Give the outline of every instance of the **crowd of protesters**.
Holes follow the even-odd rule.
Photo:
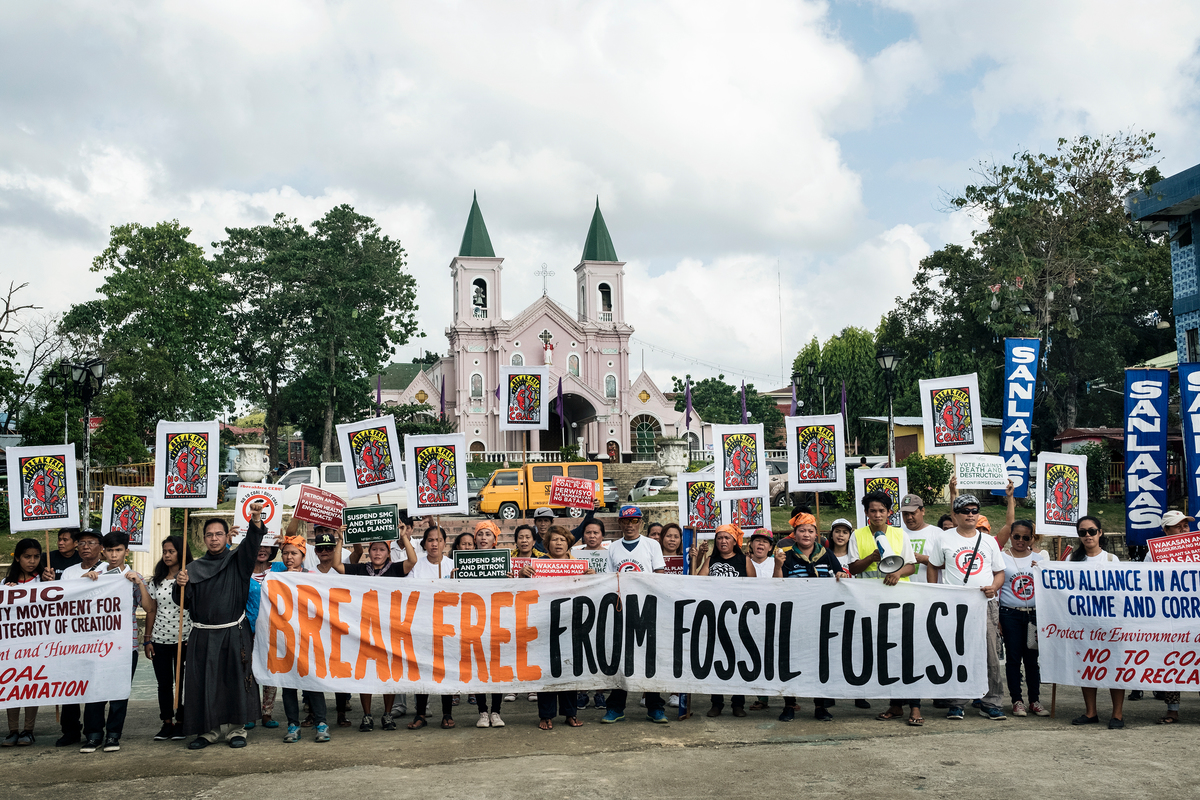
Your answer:
[[[222,518],[206,520],[202,530],[204,550],[195,560],[178,536],[168,537],[149,580],[127,567],[128,538],[123,534],[64,528],[59,532],[56,551],[46,554],[37,539],[20,539],[4,582],[9,585],[40,581],[122,579],[130,583],[133,613],[143,608],[146,618],[142,639],[135,617],[131,672],[135,674],[140,650],[153,666],[161,727],[154,741],[189,740],[188,749],[202,749],[223,739],[231,748],[245,747],[251,728],[275,729],[276,688],[256,684],[250,661],[261,584],[271,571],[333,572],[365,578],[454,578],[454,551],[497,548],[501,529],[488,519],[449,541],[443,528],[427,524],[414,547],[414,522],[402,516],[396,541],[343,547],[341,529],[315,527],[312,546],[294,518],[276,546],[261,545],[266,532],[256,505],[246,530],[230,530]],[[988,720],[1005,720],[1005,691],[1012,716],[1049,716],[1041,695],[1033,569],[1050,559],[1032,522],[1018,519],[1010,482],[1004,526],[993,533],[976,496],[958,493],[951,483],[951,513],[929,525],[921,497],[911,494],[900,500],[903,528],[888,524],[894,508],[889,495],[873,491],[860,498],[868,524],[859,528],[840,517],[823,533],[808,509],[796,509],[790,521],[791,533],[777,541],[764,529],[746,535],[737,525],[721,525],[710,540],[697,541],[684,553],[684,533],[676,523],[643,525],[642,511],[631,504],[619,509],[619,538],[606,542],[604,522],[590,513],[573,531],[558,525],[552,509],[538,509],[533,524],[516,528],[513,558],[588,560],[587,572],[664,572],[666,557],[687,555],[692,575],[736,579],[777,578],[876,579],[889,586],[913,580],[977,588],[987,596],[987,693],[981,698],[933,699],[949,721],[962,720],[969,707]],[[76,747],[83,753],[119,751],[128,700],[60,706],[58,747]],[[540,729],[551,730],[560,716],[569,728],[584,725],[579,712],[591,705],[602,712],[601,724],[625,721],[629,693],[597,685],[592,691],[547,691],[527,695],[537,706]],[[298,742],[309,727],[317,743],[333,738],[322,692],[282,690],[286,726],[283,742]],[[465,700],[475,707],[478,728],[504,727],[501,704],[518,700],[515,694],[439,695],[442,729],[455,728],[453,709]],[[1077,524],[1079,546],[1063,557],[1102,566],[1119,560],[1106,550],[1100,520],[1086,515]],[[2,747],[34,745],[38,707],[8,709],[9,734]],[[892,697],[876,720],[903,719],[913,727],[923,726],[922,698]],[[647,692],[638,701],[650,722],[667,723],[666,708],[680,705],[679,694]],[[392,732],[408,711],[406,694],[382,695],[381,729]],[[770,709],[770,699],[727,698],[734,717]],[[1075,726],[1100,723],[1096,688],[1084,688],[1085,713],[1072,721]],[[430,696],[418,694],[408,731],[427,727]],[[359,732],[374,731],[374,696],[361,694]],[[334,726],[350,728],[350,693],[336,693]],[[1123,728],[1124,690],[1111,690],[1110,729]],[[1160,725],[1179,722],[1179,693],[1155,694],[1168,704]],[[1171,510],[1162,519],[1166,534],[1186,530],[1192,518]],[[815,720],[832,721],[834,699],[813,698]],[[795,720],[796,697],[785,697],[778,720]],[[724,714],[726,696],[710,695],[708,717]],[[525,564],[516,577],[533,577],[535,568]],[[233,535],[244,534],[241,544],[233,548]],[[870,708],[869,700],[858,699],[855,707]]]

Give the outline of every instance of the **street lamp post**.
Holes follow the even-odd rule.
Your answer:
[[[93,358],[82,364],[74,363],[67,359],[63,359],[58,366],[58,374],[51,373],[47,380],[52,388],[61,383],[64,389],[64,444],[68,444],[68,399],[73,386],[79,393],[84,405],[83,489],[83,501],[84,517],[81,521],[81,527],[90,528],[90,446],[91,426],[90,407],[92,400],[99,395],[105,375],[105,362],[98,358]]]
[[[53,389],[62,386],[63,390],[64,430],[64,445],[69,443],[69,401],[71,385],[71,362],[67,359],[62,359],[55,371],[51,371],[47,378],[48,385]]]
[[[810,360],[806,366],[807,377],[808,379],[807,383],[808,391],[812,392],[813,382],[813,376],[816,369],[816,365],[815,361]],[[810,395],[809,399],[813,399]]]
[[[877,361],[884,375],[885,385],[888,402],[888,446],[889,464],[892,468],[896,467],[894,427],[894,413],[893,409],[895,368],[900,360],[899,356],[889,348],[883,347],[877,351]]]
[[[822,414],[827,414],[826,399],[826,392],[825,388],[826,382],[826,377],[823,372],[818,374],[818,383],[821,389],[822,403]]]

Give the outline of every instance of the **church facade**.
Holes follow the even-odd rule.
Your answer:
[[[458,255],[451,260],[449,268],[453,297],[453,320],[446,330],[448,354],[419,374],[397,395],[387,398],[389,404],[427,403],[439,411],[444,393],[445,415],[456,423],[473,452],[523,451],[522,433],[499,431],[499,371],[502,365],[549,366],[551,396],[549,430],[530,432],[529,451],[554,451],[564,444],[579,444],[579,454],[616,461],[654,461],[654,438],[661,436],[690,438],[693,450],[711,442],[711,431],[693,415],[690,433],[685,429],[684,416],[643,371],[630,381],[630,338],[634,331],[624,315],[624,262],[619,261],[597,201],[579,265],[575,266],[575,309],[567,309],[544,294],[509,321],[501,318],[502,258],[495,255],[476,197],[471,208]],[[564,400],[561,416],[556,409],[555,397],[560,379]]]

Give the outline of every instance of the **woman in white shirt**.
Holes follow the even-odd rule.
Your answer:
[[[1041,537],[1035,533],[1033,523],[1027,520],[1019,520],[1005,526],[1010,549],[1002,553],[1005,564],[1005,580],[1000,589],[999,621],[1006,652],[1006,680],[1012,704],[1012,715],[1022,717],[1031,711],[1038,716],[1049,716],[1049,711],[1040,704],[1040,673],[1038,660],[1036,607],[1034,593],[1038,566],[1050,562],[1049,554],[1040,549]],[[1022,692],[1022,664],[1029,692],[1029,707],[1024,705]]]
[[[1103,534],[1100,521],[1093,516],[1084,516],[1077,521],[1077,535],[1079,539],[1079,546],[1070,552],[1066,560],[1073,562],[1087,562],[1099,567],[1119,562],[1119,558],[1103,549]],[[1097,712],[1097,689],[1093,687],[1081,687],[1085,705],[1085,713],[1071,721],[1073,725],[1097,724],[1099,722]],[[1123,714],[1123,706],[1125,693],[1124,689],[1109,689],[1113,708],[1112,715],[1108,724],[1109,729],[1124,729]]]
[[[406,576],[411,579],[450,579],[453,566],[452,560],[443,553],[446,543],[444,530],[436,526],[430,526],[425,532],[420,544],[426,556],[418,559],[416,566]],[[413,721],[407,726],[409,730],[415,730],[428,726],[426,718],[429,698],[429,694],[416,694],[415,699],[415,716]],[[455,728],[455,723],[452,716],[453,695],[440,695],[443,715],[441,727],[445,729]]]

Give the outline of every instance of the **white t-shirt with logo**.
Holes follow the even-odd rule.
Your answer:
[[[941,532],[937,526],[927,525],[918,531],[914,531],[905,527],[905,531],[908,535],[914,554],[927,556],[936,545],[937,534]],[[911,581],[922,582],[927,582],[928,567],[924,564],[918,563],[916,572]]]
[[[642,572],[649,573],[665,568],[665,562],[659,543],[645,536],[640,536],[632,542],[621,539],[611,542],[608,548],[608,569],[609,573],[626,572]]]
[[[1036,608],[1035,597],[1036,571],[1035,566],[1048,564],[1051,559],[1046,551],[1034,551],[1029,555],[1019,559],[1008,553],[1003,553],[1005,568],[1005,580],[1000,589],[1000,603],[1002,607],[1015,608]]]
[[[950,585],[983,587],[993,584],[995,573],[1005,571],[1006,567],[1002,553],[995,538],[989,534],[979,532],[965,537],[950,529],[937,537],[935,549],[929,550],[929,541],[925,545],[932,565],[942,569],[946,584]],[[978,540],[978,548],[968,577],[965,573],[972,553]]]

